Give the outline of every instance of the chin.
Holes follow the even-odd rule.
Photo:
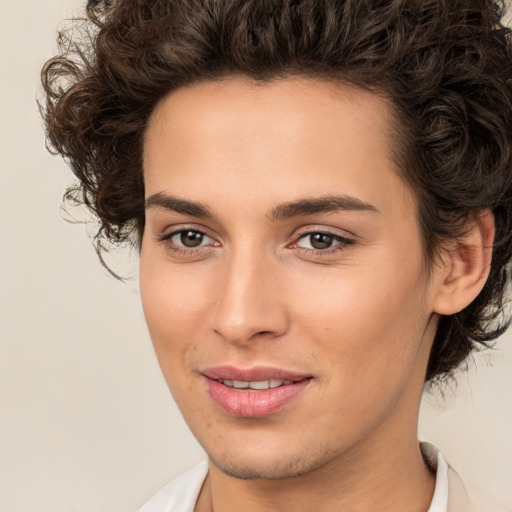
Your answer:
[[[248,480],[266,479],[273,480],[293,478],[298,477],[316,471],[328,463],[332,458],[331,454],[325,452],[317,454],[309,452],[304,452],[300,454],[294,454],[284,453],[279,450],[273,450],[272,453],[262,453],[260,449],[259,454],[243,455],[231,452],[216,456],[209,455],[210,462],[212,463],[224,473],[237,479]]]

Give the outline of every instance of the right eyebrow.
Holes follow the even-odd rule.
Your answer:
[[[182,199],[179,199],[173,196],[161,193],[157,193],[150,196],[145,202],[145,209],[160,208],[178,213],[201,218],[208,218],[210,219],[214,217],[208,207],[202,204]]]
[[[270,216],[271,220],[281,220],[293,217],[304,216],[320,213],[333,213],[339,211],[359,211],[378,212],[376,207],[357,198],[351,196],[344,195],[340,196],[330,196],[306,198],[301,199],[287,203],[284,203],[272,209]]]

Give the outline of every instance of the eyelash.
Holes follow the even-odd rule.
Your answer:
[[[324,230],[312,230],[301,234],[297,237],[296,241],[291,244],[292,247],[305,254],[320,256],[325,256],[337,252],[346,250],[348,246],[353,245],[356,240]],[[187,255],[196,254],[200,251],[208,250],[208,246],[198,246],[194,248],[188,248],[184,246],[180,246],[172,243],[171,240],[174,236],[187,232],[191,232],[212,239],[209,235],[203,231],[196,229],[186,227],[171,232],[159,238],[159,242],[163,243],[167,249],[178,255]],[[330,237],[338,244],[322,249],[306,248],[298,246],[298,242],[314,235],[322,235]]]

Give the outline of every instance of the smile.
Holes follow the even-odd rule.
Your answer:
[[[285,385],[289,385],[293,383],[293,380],[286,380],[274,379],[255,381],[240,381],[234,380],[220,379],[217,381],[228,387],[243,390],[251,389],[252,390],[263,390],[276,388]]]
[[[208,368],[202,372],[208,395],[217,408],[224,413],[232,417],[256,419],[269,416],[284,409],[303,395],[313,380],[311,375],[292,372],[276,368],[264,367],[256,367],[249,369],[241,369],[229,366]]]

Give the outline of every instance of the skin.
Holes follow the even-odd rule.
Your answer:
[[[158,104],[149,122],[144,145],[144,181],[148,205],[140,261],[140,288],[148,328],[166,381],[188,425],[209,456],[211,468],[195,510],[243,511],[427,511],[435,483],[422,458],[417,443],[417,418],[428,358],[440,313],[449,314],[469,303],[485,280],[485,257],[468,249],[493,236],[489,215],[468,235],[472,242],[459,252],[456,247],[426,273],[413,193],[397,174],[392,152],[394,132],[390,109],[383,97],[351,87],[306,79],[283,79],[264,86],[239,77],[198,84],[173,92]],[[300,396],[272,415],[251,419],[228,416],[209,397],[202,371],[220,364],[240,367],[273,366],[313,377]],[[288,209],[288,215],[274,215],[283,204],[334,196],[347,196],[366,205],[364,209],[345,208],[307,213]],[[207,208],[210,216],[192,210],[177,212],[174,204],[154,200],[156,195],[181,199]],[[310,233],[329,233],[331,246],[315,250]],[[185,248],[180,231],[186,229],[201,237],[198,247]]]

